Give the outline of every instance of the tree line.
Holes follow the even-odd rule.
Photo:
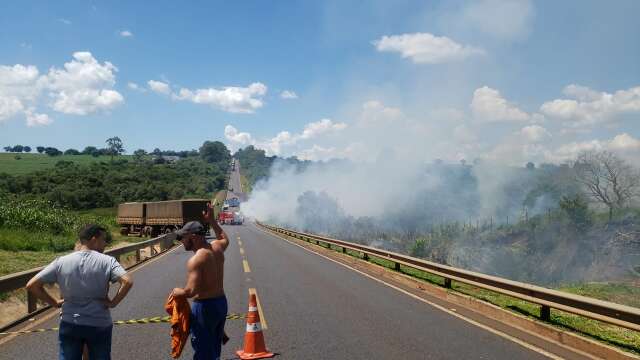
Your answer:
[[[198,156],[189,157],[173,163],[158,163],[148,158],[119,159],[108,162],[100,161],[85,165],[63,160],[57,162],[54,168],[21,175],[11,175],[0,172],[0,194],[26,199],[45,199],[63,207],[73,209],[84,209],[112,207],[122,202],[133,201],[156,201],[196,197],[209,198],[215,192],[225,188],[226,175],[230,167],[231,154],[223,143],[206,141],[198,150]]]

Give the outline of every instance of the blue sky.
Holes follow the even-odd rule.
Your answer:
[[[382,143],[402,154],[422,152],[425,160],[438,157],[453,161],[461,158],[484,157],[510,161],[564,161],[583,149],[616,149],[630,156],[640,152],[640,25],[637,19],[640,1],[513,1],[483,0],[479,1],[373,1],[369,2],[217,1],[136,3],[128,1],[4,1],[0,6],[0,145],[47,145],[65,149],[104,144],[106,137],[121,136],[128,152],[138,148],[195,149],[205,140],[222,140],[234,149],[251,143],[273,154],[319,159],[342,156],[361,160],[376,155]],[[296,98],[282,99],[284,90],[295,93]]]

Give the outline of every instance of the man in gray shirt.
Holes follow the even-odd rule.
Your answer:
[[[110,239],[106,230],[98,225],[87,225],[79,233],[80,246],[73,253],[57,258],[29,281],[27,289],[40,299],[55,307],[62,308],[59,330],[59,360],[78,360],[82,358],[83,346],[87,346],[90,360],[101,360],[110,359],[112,326],[112,321],[109,309],[115,307],[126,295],[133,284],[132,280],[116,259],[103,253],[107,243]],[[62,299],[56,299],[44,289],[43,284],[58,283]],[[113,299],[109,299],[108,294],[110,282],[120,282],[120,287]]]

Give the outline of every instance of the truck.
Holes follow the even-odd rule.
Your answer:
[[[207,208],[210,201],[205,199],[184,199],[182,200],[175,200],[152,202],[132,202],[120,204],[118,208],[117,222],[121,227],[120,233],[124,235],[141,236],[150,236],[154,237],[164,233],[170,233],[178,229],[188,222],[196,220],[206,225],[202,214]]]
[[[221,224],[232,224],[233,220],[233,212],[229,210],[224,210],[219,213],[218,222]]]
[[[232,225],[242,225],[244,221],[244,219],[243,215],[239,212],[234,212],[233,214]]]

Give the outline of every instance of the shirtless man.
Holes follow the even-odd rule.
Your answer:
[[[185,224],[183,228],[177,232],[177,236],[187,251],[193,251],[194,255],[187,261],[187,282],[185,288],[175,288],[172,293],[174,297],[194,298],[191,309],[191,341],[194,352],[193,360],[211,360],[220,358],[224,329],[228,307],[223,285],[224,252],[229,244],[228,237],[214,218],[212,209],[209,205],[207,212],[203,212],[204,218],[211,226],[216,235],[216,239],[209,244],[205,238],[207,229],[198,221],[193,221]]]

